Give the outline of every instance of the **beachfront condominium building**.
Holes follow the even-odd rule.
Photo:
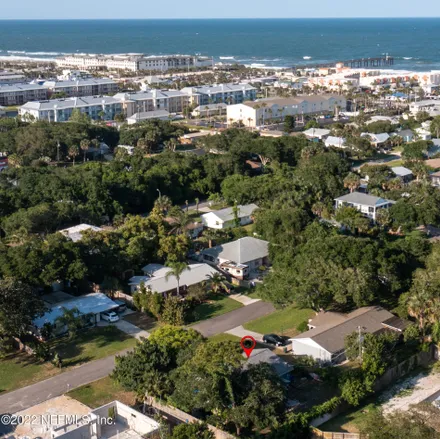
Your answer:
[[[48,90],[44,87],[38,84],[13,84],[11,85],[0,85],[0,106],[11,106],[22,105],[29,101],[44,100],[48,98]]]
[[[8,71],[0,71],[0,84],[7,84],[26,83],[26,76],[18,72]]]
[[[139,55],[70,55],[56,59],[56,64],[60,67],[66,67],[79,68],[85,70],[123,70],[136,72],[148,70],[153,71],[165,71],[171,69],[187,69],[212,65],[212,59],[208,57],[183,55],[146,56],[141,54]]]
[[[44,120],[52,122],[64,122],[69,120],[74,110],[77,109],[82,113],[87,115],[91,120],[113,120],[117,114],[121,114],[123,111],[122,103],[118,100],[112,97],[103,96],[105,97],[89,97],[60,99],[56,99],[48,101],[33,102],[29,102],[19,108],[19,114],[23,119]]]
[[[346,100],[343,96],[337,95],[322,95],[320,96],[313,96],[290,98],[277,98],[263,99],[251,102],[245,102],[241,104],[231,105],[227,107],[227,119],[229,123],[241,123],[252,128],[262,126],[268,123],[268,121],[282,121],[287,115],[298,116],[309,114],[317,114],[334,112],[337,107],[342,110],[346,110]]]
[[[189,105],[189,96],[186,94],[176,90],[159,90],[153,89],[153,90],[128,93],[119,93],[114,96],[122,105],[125,114],[128,118],[134,114],[160,110],[165,110],[171,113],[180,113]]]
[[[104,95],[118,92],[118,84],[113,80],[109,78],[90,78],[88,79],[67,80],[61,81],[45,81],[42,85],[48,89],[49,95],[58,94],[62,94],[66,97],[74,97],[91,96]]]
[[[257,89],[248,84],[241,83],[239,84],[222,84],[209,86],[187,87],[182,89],[181,91],[189,95],[191,104],[196,104],[197,106],[201,106],[218,103],[237,104],[247,101],[252,101],[256,99]]]

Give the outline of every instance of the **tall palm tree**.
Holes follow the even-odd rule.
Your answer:
[[[69,157],[71,157],[73,161],[73,167],[75,164],[75,159],[79,154],[79,148],[77,145],[73,145],[69,147],[68,152]]]
[[[357,174],[350,172],[344,179],[343,184],[344,182],[344,187],[349,189],[351,193],[352,192],[357,189],[360,185],[360,178]]]
[[[84,164],[86,160],[86,154],[89,149],[91,144],[89,140],[88,139],[84,139],[80,141],[80,147],[84,154],[83,159]]]
[[[227,291],[228,287],[226,283],[225,282],[225,277],[219,273],[215,273],[207,275],[207,279],[204,283],[204,285],[208,290],[210,292],[217,294],[223,291]]]
[[[170,198],[166,195],[161,195],[155,200],[154,207],[154,208],[158,209],[162,214],[166,212],[171,208],[172,204],[172,202]]]
[[[191,269],[186,263],[182,262],[175,262],[168,264],[170,268],[165,277],[167,281],[172,276],[176,278],[177,284],[177,295],[180,295],[180,279],[183,272],[187,270],[191,270]]]

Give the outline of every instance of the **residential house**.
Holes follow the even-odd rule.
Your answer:
[[[137,291],[142,284],[151,291],[162,295],[167,294],[176,295],[178,283],[179,285],[179,294],[184,294],[189,286],[195,285],[203,282],[207,280],[209,276],[219,272],[216,269],[204,263],[188,265],[188,269],[183,271],[178,282],[176,276],[167,274],[171,271],[171,268],[163,266],[159,264],[150,264],[143,268],[144,276],[134,276],[129,279],[129,284],[132,294]]]
[[[409,129],[405,129],[405,130],[398,131],[393,134],[399,136],[405,141],[403,142],[411,142],[415,139],[415,135],[413,131]]]
[[[172,116],[168,111],[164,110],[154,110],[156,111],[151,111],[136,113],[131,116],[127,118],[127,121],[128,125],[139,123],[144,121],[156,119],[157,120],[168,120],[172,119]]]
[[[324,143],[326,147],[346,148],[346,143],[345,145],[346,139],[342,137],[340,137],[330,136],[325,139]]]
[[[77,297],[56,303],[48,307],[48,309],[43,316],[38,318],[32,322],[38,333],[45,324],[50,324],[54,326],[54,335],[60,335],[67,332],[68,328],[57,321],[57,319],[63,315],[65,309],[70,310],[77,309],[87,325],[93,326],[100,322],[102,313],[110,311],[116,311],[120,305],[114,302],[104,294],[100,293],[93,293]]]
[[[412,115],[416,116],[420,112],[426,112],[432,117],[440,115],[440,101],[432,100],[421,100],[423,101],[418,101],[410,103],[409,109]]]
[[[192,145],[193,144],[207,136],[216,135],[219,133],[216,131],[201,131],[199,132],[194,132],[186,134],[185,134],[179,138],[179,142],[182,144]]]
[[[407,327],[408,323],[384,309],[380,307],[371,306],[358,309],[348,314],[344,314],[335,312],[326,312],[322,311],[308,322],[309,330],[296,336],[291,339],[293,354],[299,356],[310,356],[317,361],[323,363],[340,363],[346,359],[345,350],[345,338],[354,332],[360,330],[365,333],[370,333],[375,334],[388,330],[400,333]]]
[[[401,166],[396,166],[398,167],[392,167],[391,170],[394,174],[394,175],[402,180],[402,182],[407,183],[413,179],[413,174],[411,170],[405,167]]]
[[[225,272],[238,279],[243,280],[256,273],[259,267],[269,265],[269,242],[251,237],[245,237],[234,241],[211,248],[205,249],[201,251],[201,258],[203,262],[216,266]]]
[[[383,146],[389,141],[390,137],[388,133],[381,133],[377,134],[371,133],[363,133],[362,132],[361,137],[368,138],[372,146],[379,147]]]
[[[200,236],[203,230],[204,226],[202,222],[191,222],[193,223],[187,224],[184,228],[185,233],[190,237],[190,238],[195,239]],[[172,227],[177,223],[177,220],[173,218],[169,217],[163,219],[166,222]]]
[[[392,206],[396,202],[389,200],[367,194],[358,192],[353,192],[335,199],[336,205],[335,204],[336,209],[343,207],[351,207],[355,208],[360,211],[363,215],[375,221],[377,213],[380,209],[386,209]]]
[[[160,431],[161,427],[159,423],[153,419],[134,409],[118,401],[114,401],[92,410],[89,414],[84,416],[75,416],[71,413],[61,416],[51,415],[56,418],[66,420],[66,424],[52,427],[50,439],[104,439],[113,438],[150,439],[160,437]],[[75,423],[69,423],[69,420],[75,420]],[[111,423],[109,419],[111,413],[112,419]]]
[[[420,128],[416,128],[415,131],[416,136],[418,139],[428,141],[426,140],[431,140],[431,134],[430,130],[427,129],[422,127],[418,127]]]
[[[82,235],[85,231],[90,230],[94,232],[98,232],[103,231],[103,229],[98,227],[86,224],[79,224],[79,225],[68,228],[61,230],[57,231],[65,236],[70,239],[74,242],[78,242],[82,239]]]
[[[308,139],[313,140],[323,140],[327,138],[330,135],[331,131],[327,129],[313,128],[311,128],[303,132],[303,133]]]
[[[201,216],[203,225],[208,228],[219,229],[224,229],[236,227],[237,225],[242,226],[249,224],[253,222],[252,215],[259,207],[255,204],[251,204],[247,205],[238,205],[236,208],[232,207],[207,213]]]
[[[254,349],[250,356],[244,364],[243,369],[248,369],[250,365],[266,364],[270,365],[273,369],[276,374],[283,380],[290,381],[289,376],[292,371],[293,371],[294,367],[290,364],[283,360],[277,355],[267,348],[261,349]]]
[[[93,120],[114,120],[116,115],[123,113],[123,107],[120,101],[113,97],[103,96],[89,96],[89,97],[58,99],[34,102],[28,102],[19,108],[19,115],[25,118],[30,116],[37,120],[46,120],[50,122],[65,122],[69,120],[74,110],[78,110]]]
[[[436,171],[436,172],[430,174],[429,177],[430,180],[432,185],[436,187],[440,187],[440,171]]]

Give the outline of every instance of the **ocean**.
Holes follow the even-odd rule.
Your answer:
[[[287,67],[319,63],[333,62],[365,57],[376,57],[388,54],[396,59],[393,69],[423,70],[440,69],[440,18],[412,18],[376,19],[211,19],[175,20],[0,20],[0,59],[51,59],[69,53],[143,53],[152,55],[171,54],[198,54],[212,56],[216,62],[237,62],[248,65]]]

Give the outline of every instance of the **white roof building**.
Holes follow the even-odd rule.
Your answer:
[[[255,204],[251,204],[247,205],[238,205],[236,214],[233,207],[207,213],[202,215],[201,217],[203,225],[209,228],[221,229],[230,228],[234,227],[238,225],[244,225],[252,223],[252,218],[253,212],[259,207]],[[237,219],[240,224],[235,224]]]
[[[303,133],[306,137],[314,139],[315,138],[322,140],[324,138],[330,135],[331,131],[327,129],[313,128],[311,128],[303,132]]]
[[[171,268],[154,264],[156,268],[152,271],[152,275],[140,276],[134,276],[129,281],[132,293],[136,291],[142,283],[147,288],[153,292],[161,294],[171,291],[176,290],[178,285],[177,279],[174,275],[166,276],[171,270]],[[188,265],[188,269],[183,271],[180,276],[179,283],[180,288],[186,288],[192,285],[195,285],[207,280],[209,276],[219,272],[207,264],[202,263]],[[143,272],[148,272],[150,265],[143,268]]]
[[[127,123],[130,125],[144,121],[149,120],[155,119],[160,120],[170,120],[171,116],[171,115],[168,111],[164,110],[154,110],[156,111],[152,111],[136,113],[131,116],[127,118]]]
[[[100,293],[93,293],[73,298],[66,301],[60,302],[50,307],[50,308],[42,317],[35,319],[33,323],[37,328],[41,328],[46,323],[54,324],[56,322],[57,318],[62,316],[64,312],[64,309],[71,310],[76,308],[81,314],[86,315],[91,314],[96,315],[108,311],[117,309],[119,305],[113,301],[104,294]]]
[[[388,133],[381,133],[377,134],[371,133],[363,133],[362,132],[361,137],[368,138],[371,142],[372,143],[377,146],[377,145],[382,144],[386,142],[390,139],[390,137]]]
[[[82,233],[87,230],[91,230],[95,232],[99,232],[104,230],[103,229],[98,227],[86,224],[82,224],[75,226],[61,230],[57,231],[70,239],[75,242],[80,241],[82,238]]]
[[[342,137],[340,137],[328,136],[324,143],[326,147],[331,147],[344,148],[347,146],[345,145],[346,139]]]

